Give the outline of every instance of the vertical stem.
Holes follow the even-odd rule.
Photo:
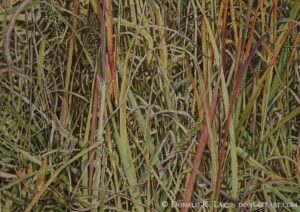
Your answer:
[[[72,36],[71,36],[69,44],[68,59],[66,72],[65,85],[65,92],[62,106],[61,123],[62,127],[65,128],[67,127],[66,118],[67,120],[68,101],[68,95],[70,79],[71,69],[72,68],[73,54],[74,49],[75,37],[74,32],[72,32]],[[74,0],[73,2],[74,6],[74,14],[77,14],[78,12],[78,0]],[[76,16],[73,16],[72,25],[75,31],[77,27],[77,20]],[[63,136],[61,136],[60,144],[62,145],[63,141]]]

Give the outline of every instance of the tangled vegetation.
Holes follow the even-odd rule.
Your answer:
[[[0,163],[0,211],[210,211],[300,211],[300,74],[299,70],[300,0],[221,0],[114,0],[3,0],[0,4]]]

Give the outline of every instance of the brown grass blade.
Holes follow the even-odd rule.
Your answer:
[[[113,28],[112,8],[112,1],[108,0],[106,4],[105,16],[106,24],[106,32],[107,44],[108,56],[110,72],[108,80],[110,82],[109,91],[111,98],[112,102],[115,102],[116,106],[119,98],[118,94],[117,77],[115,69],[114,48]]]
[[[94,145],[95,137],[97,126],[97,119],[99,107],[100,97],[100,91],[100,87],[103,86],[106,78],[106,73],[105,52],[105,21],[104,17],[106,16],[102,12],[102,16],[100,28],[100,35],[101,37],[99,50],[100,48],[100,57],[98,63],[98,68],[99,66],[95,80],[94,95],[93,100],[92,119],[90,135],[90,141],[89,146],[93,146]],[[93,192],[92,191],[91,189],[93,184],[94,162],[95,159],[94,150],[89,151],[89,177],[88,181],[89,189],[89,193]],[[106,8],[106,0],[104,0],[103,3],[103,8]],[[102,96],[101,98],[105,98],[105,96]]]
[[[45,182],[45,171],[42,172],[37,175],[37,178],[35,186],[35,193],[39,192],[43,186]],[[46,168],[48,159],[47,160],[47,156],[46,155],[43,159],[42,164],[40,168],[41,171],[43,169]]]
[[[69,43],[68,60],[66,72],[65,81],[65,90],[63,102],[62,106],[61,119],[61,125],[65,130],[67,127],[67,123],[66,121],[67,117],[68,105],[68,95],[70,80],[71,71],[73,62],[73,55],[75,40],[75,36],[73,32]],[[74,14],[77,14],[78,12],[78,6],[79,2],[78,0],[74,0],[73,2],[74,6]],[[76,30],[77,26],[77,20],[76,16],[74,16],[72,21],[72,25],[75,30]],[[64,140],[63,136],[61,136],[60,145],[62,145]]]

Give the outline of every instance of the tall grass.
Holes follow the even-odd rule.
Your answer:
[[[243,211],[266,210],[300,211],[300,135],[299,131],[300,103],[299,44],[300,1],[274,1],[193,0],[189,1],[139,0],[30,1],[24,0],[4,1],[0,4],[1,45],[0,79],[0,211],[199,211],[194,206],[196,202],[206,211]],[[250,203],[275,203],[284,208],[268,207],[263,208],[251,207]]]

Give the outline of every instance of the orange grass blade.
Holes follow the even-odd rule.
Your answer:
[[[222,29],[222,38],[221,36],[222,42],[222,65],[224,72],[226,69],[226,32],[227,18],[228,4],[228,0],[225,0],[225,1],[224,5],[225,4],[223,20]]]
[[[66,72],[65,85],[65,92],[62,107],[61,122],[61,126],[64,128],[66,128],[67,123],[66,122],[68,107],[68,94],[70,81],[70,77],[72,66],[73,58],[73,54],[75,42],[75,36],[73,31],[71,36],[69,44],[68,59]],[[78,7],[79,3],[78,0],[74,0],[73,2],[74,6],[74,14],[77,14],[78,12]],[[72,24],[74,29],[75,31],[77,27],[77,20],[76,16],[73,16]],[[65,137],[61,136],[60,145],[62,145],[64,138]]]
[[[27,180],[23,180],[25,181],[22,181],[22,185],[23,184],[26,191],[29,192],[30,191],[29,188],[29,184]],[[13,168],[18,178],[20,178],[24,176],[24,174],[19,172],[16,168]]]
[[[118,95],[117,78],[115,69],[114,52],[114,48],[113,29],[112,8],[112,1],[110,0],[108,0],[106,4],[105,16],[106,24],[106,28],[107,46],[109,62],[109,66],[110,70],[109,79],[108,79],[111,83],[109,87],[109,93],[111,97],[112,103],[114,100],[117,105]]]
[[[35,193],[39,192],[43,186],[45,182],[45,171],[42,172],[37,175],[37,178],[35,186]],[[42,164],[40,168],[41,171],[43,169],[46,168],[47,164],[47,157],[46,155],[43,159]]]
[[[267,36],[269,35],[274,27],[279,24],[291,21],[291,20],[283,18],[282,18],[275,23],[260,39],[254,47],[247,58],[244,63],[239,70],[237,74],[237,77],[234,89],[231,96],[228,114],[226,120],[226,124],[225,129],[222,146],[221,149],[219,166],[218,170],[216,186],[215,201],[217,201],[218,200],[221,182],[221,174],[224,159],[225,147],[229,129],[229,126],[231,114],[235,100],[237,96],[239,87],[243,77],[252,59],[259,47]],[[292,29],[294,28],[295,24],[292,24],[286,32],[281,41],[276,52],[275,52],[273,57],[271,61],[270,62],[270,67],[273,65],[282,47],[285,40],[289,34]],[[270,68],[269,68],[264,75],[265,76],[272,69]],[[261,79],[262,80],[266,79],[265,78],[265,77]],[[251,155],[252,153],[248,154]]]

